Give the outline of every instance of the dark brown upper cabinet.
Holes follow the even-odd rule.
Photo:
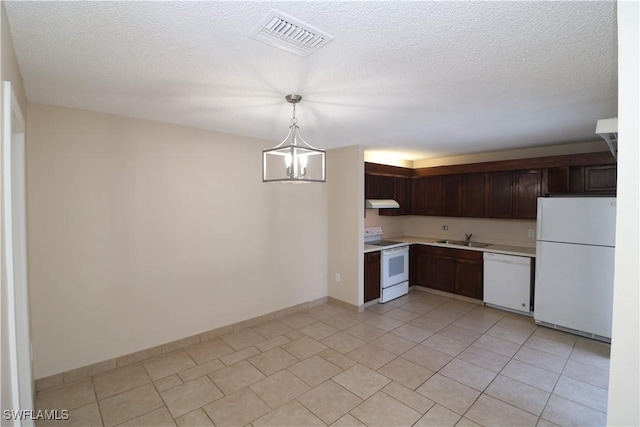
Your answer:
[[[612,193],[616,193],[617,189],[617,168],[615,164],[614,165],[594,166],[584,166],[584,192]]]
[[[513,172],[493,172],[486,175],[486,216],[492,218],[511,218],[513,213]]]
[[[485,173],[476,173],[474,174],[466,174],[462,175],[462,216],[469,217],[485,217]]]
[[[446,175],[442,177],[443,214],[446,216],[462,216],[462,211],[463,179],[464,175],[458,174],[453,175]]]
[[[418,177],[412,181],[411,196],[411,214],[416,215],[441,216],[444,212],[443,181],[442,176]]]
[[[537,198],[543,195],[557,193],[582,195],[592,193],[615,194],[617,182],[615,158],[608,152],[601,152],[499,161],[413,169],[369,163],[365,163],[365,198],[394,198],[400,205],[400,209],[380,209],[378,214],[391,216],[402,215],[414,215],[489,218],[536,219]]]
[[[559,166],[561,167],[548,168],[546,171],[546,193],[566,193],[570,192],[570,166]]]
[[[617,164],[608,164],[606,165],[568,166],[550,168],[546,170],[546,194],[574,194],[591,193],[616,194],[617,188]]]
[[[537,211],[537,198],[542,195],[542,174],[541,170],[531,170],[529,171],[518,171],[514,172],[514,194],[513,199],[514,203],[513,210],[513,218],[520,219],[536,219]]]
[[[392,216],[409,215],[411,211],[411,187],[410,189],[411,179],[407,177],[403,177],[393,176],[393,195],[392,199],[398,202],[400,206],[399,208],[387,208],[379,209],[379,215],[384,216]]]
[[[394,195],[394,176],[380,175],[365,173],[365,199],[392,199]]]
[[[426,197],[425,182],[426,184],[425,178],[413,178],[411,184],[411,206],[410,210],[412,215],[426,215],[426,211],[425,204]]]
[[[434,176],[425,178],[425,215],[439,216],[443,215],[444,211],[443,184],[443,176]]]

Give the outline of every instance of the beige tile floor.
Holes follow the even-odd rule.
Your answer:
[[[334,425],[339,426],[466,426],[605,425],[610,345],[534,325],[533,319],[424,292],[416,291],[389,303],[375,305],[358,314],[329,303],[277,320],[217,338],[71,384],[37,393],[36,409],[69,409],[70,417],[63,425],[96,426],[207,426],[211,425],[296,426]],[[39,422],[41,427],[55,422]]]

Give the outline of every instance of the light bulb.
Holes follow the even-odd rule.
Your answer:
[[[306,169],[308,161],[308,157],[306,154],[302,154],[298,156],[297,156],[299,167],[299,176],[303,178],[306,174]]]
[[[284,159],[286,168],[286,172],[287,176],[291,177],[292,173],[292,167],[291,169],[292,160],[292,156],[290,153],[286,153],[284,157],[286,157]]]

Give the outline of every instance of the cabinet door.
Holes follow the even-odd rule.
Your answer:
[[[439,216],[444,214],[444,201],[442,187],[442,176],[425,177],[425,201],[424,203],[426,215]]]
[[[537,198],[541,196],[542,174],[540,170],[533,170],[529,171],[519,171],[514,173],[514,207],[513,218],[522,219],[536,219],[537,209]]]
[[[368,173],[365,173],[365,199],[373,199],[380,198],[379,193],[379,177],[380,176]]]
[[[486,175],[486,216],[493,218],[511,218],[513,211],[513,172],[493,172]]]
[[[411,211],[410,207],[411,201],[410,187],[411,179],[404,177],[394,177],[394,199],[400,204],[400,208],[395,209],[397,215],[409,215]]]
[[[391,176],[382,175],[378,177],[379,185],[379,198],[384,199],[394,199],[394,178],[395,177]]]
[[[479,299],[483,299],[483,259],[482,252],[467,250],[456,250],[455,279],[455,293],[472,298]]]
[[[432,288],[448,292],[455,292],[456,258],[456,249],[438,248],[432,248],[432,270],[429,274],[429,287]]]
[[[415,244],[410,246],[409,259],[409,286],[413,286],[418,284],[417,281],[418,255],[419,250],[422,245],[417,245]]]
[[[379,216],[393,216],[406,215],[410,214],[410,180],[409,178],[394,176],[393,179],[393,193],[391,197],[388,197],[396,200],[401,207],[393,209],[379,209]]]
[[[442,189],[444,206],[443,211],[444,215],[449,216],[462,216],[462,185],[463,175],[446,175],[442,177]]]
[[[416,253],[415,260],[416,264],[415,273],[415,284],[420,286],[429,287],[432,280],[433,262],[434,261],[431,248],[427,246],[420,245],[416,245]]]
[[[422,177],[423,178],[416,178],[412,179],[411,186],[411,215],[426,215],[425,203],[426,193],[425,182],[426,184],[426,178]]]
[[[381,254],[380,251],[365,253],[364,292],[364,301],[367,302],[379,298],[381,291]]]
[[[468,217],[484,217],[485,213],[485,173],[476,173],[474,174],[466,174],[462,176],[462,215]]]
[[[570,192],[570,170],[569,166],[560,166],[558,167],[548,168],[546,178],[546,193],[566,193]]]
[[[616,165],[606,165],[602,166],[588,166],[584,167],[584,192],[598,192],[615,193],[617,189],[617,170]]]

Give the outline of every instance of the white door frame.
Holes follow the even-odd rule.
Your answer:
[[[6,264],[8,321],[11,386],[14,410],[34,410],[32,362],[30,328],[29,296],[27,274],[26,225],[25,148],[25,122],[10,83],[5,81],[3,85],[3,106],[2,110],[3,130],[2,140],[3,148],[3,196],[2,205],[4,209],[4,237],[3,246]],[[16,426],[33,426],[33,421],[29,419],[15,419]]]

